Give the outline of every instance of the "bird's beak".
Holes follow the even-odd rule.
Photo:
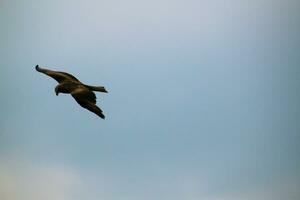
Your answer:
[[[56,92],[56,96],[58,96],[58,94],[60,93]]]

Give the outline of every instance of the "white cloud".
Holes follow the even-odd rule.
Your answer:
[[[0,200],[5,200],[69,200],[73,199],[72,196],[80,184],[79,178],[77,174],[70,168],[63,165],[61,166],[54,166],[50,165],[25,162],[19,162],[8,160],[1,160],[0,169]]]
[[[235,199],[253,200],[251,199],[260,200],[268,200],[295,199],[299,199],[300,195],[299,186],[299,179],[298,175],[293,177],[283,177],[280,179],[276,179],[276,180],[264,185],[255,187],[255,188],[244,189],[244,193],[243,194],[240,190],[238,194],[234,196],[238,197]]]
[[[110,169],[100,168],[93,169],[86,171],[79,171],[72,166],[67,166],[63,164],[54,164],[42,162],[15,159],[0,159],[0,200],[64,200],[85,199],[94,200],[98,199],[113,200],[136,200],[141,199],[146,200],[150,199],[195,200],[201,199],[210,200],[239,200],[237,199],[250,200],[254,199],[261,200],[298,199],[300,195],[298,190],[299,180],[297,177],[288,177],[276,178],[271,182],[261,184],[238,187],[240,188],[235,191],[231,189],[224,191],[213,184],[208,176],[187,172],[181,173],[169,171],[149,171],[153,175],[137,176],[133,176],[125,170],[124,173]]]

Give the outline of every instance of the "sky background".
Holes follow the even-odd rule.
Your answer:
[[[7,200],[163,200],[298,200],[300,196],[300,105],[300,55],[299,0],[277,0],[154,0],[150,1],[132,0],[84,0],[51,0],[0,0],[0,7],[0,120],[0,200]],[[69,72],[86,84],[105,86],[110,93],[106,94],[97,93],[99,106],[104,110],[107,120],[102,120],[95,115],[82,108],[68,95],[55,96],[54,89],[57,83],[52,79],[34,70],[36,64],[52,69]]]

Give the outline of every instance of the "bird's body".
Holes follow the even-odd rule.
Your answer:
[[[96,91],[103,92],[107,93],[106,89],[102,86],[92,86],[86,85],[80,82],[77,78],[70,74],[64,72],[54,71],[42,68],[37,65],[36,68],[37,71],[45,74],[55,79],[59,84],[55,87],[55,92],[57,96],[60,92],[61,93],[71,94],[74,99],[76,100],[79,105],[88,110],[94,113],[103,119],[105,118],[102,111],[99,107],[96,106],[96,96],[94,92],[92,91]]]

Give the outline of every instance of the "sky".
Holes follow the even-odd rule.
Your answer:
[[[294,0],[184,0],[154,0],[150,1],[132,0],[71,0],[60,1],[32,0],[0,0],[0,111],[0,200],[97,200],[101,199],[110,200],[254,200],[298,200],[300,196],[300,134],[300,78],[299,1]],[[84,83],[92,85],[104,85],[110,93],[97,93],[98,104],[103,110],[107,119],[103,120],[79,106],[70,95],[62,94],[56,97],[54,89],[57,84],[52,78],[36,72],[34,68],[36,64],[51,69],[71,73]]]

